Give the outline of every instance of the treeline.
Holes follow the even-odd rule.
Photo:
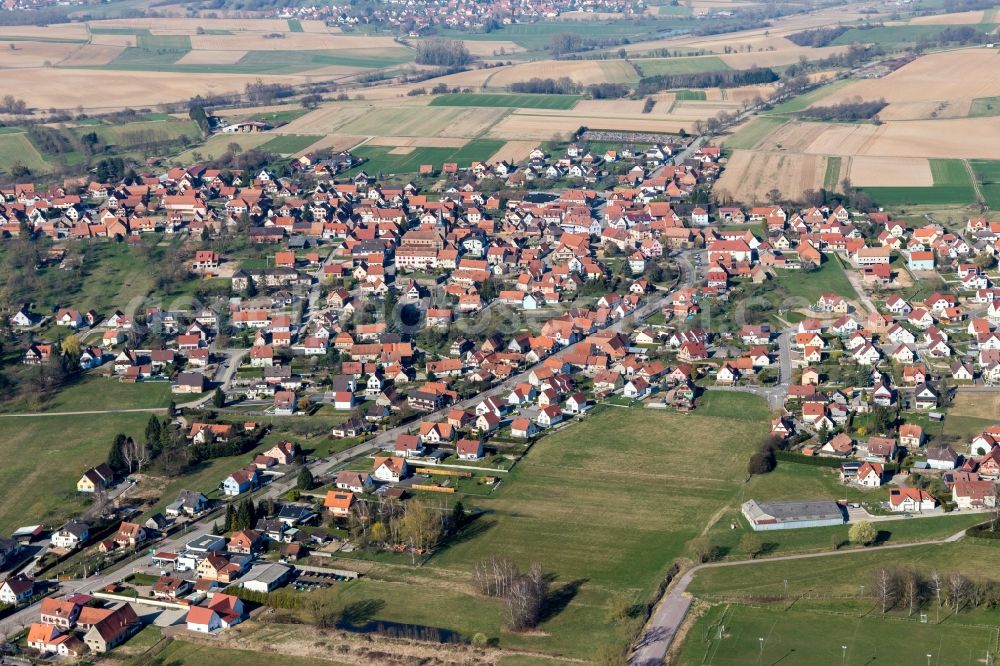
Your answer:
[[[808,108],[799,113],[800,117],[821,121],[854,121],[874,119],[878,113],[887,106],[886,100],[882,98],[878,100],[852,100],[833,105]]]
[[[848,26],[838,25],[839,26],[824,27],[808,30],[787,35],[787,39],[800,46],[817,47],[825,47],[849,30]]]
[[[256,447],[264,433],[262,427],[249,432],[242,430],[242,426],[238,424],[233,427],[237,432],[224,442],[214,441],[209,430],[204,435],[209,439],[205,443],[192,445],[189,449],[189,465],[195,465],[208,460],[221,457],[228,457],[240,455],[249,451]]]
[[[461,40],[433,39],[420,42],[416,47],[415,63],[425,65],[432,65],[442,67],[458,67],[466,65],[471,62],[472,57],[468,49]]]
[[[561,77],[557,79],[549,78],[541,78],[535,77],[526,81],[512,82],[509,87],[511,92],[518,93],[543,94],[575,94],[579,92],[579,86],[573,80],[568,77]]]
[[[809,71],[827,69],[853,68],[885,55],[885,51],[881,46],[852,44],[845,52],[833,55],[820,60],[803,63],[794,63],[786,67],[784,74],[787,80],[793,79],[802,75]],[[807,79],[804,83],[807,85],[811,83]]]
[[[271,104],[277,100],[293,96],[295,92],[293,87],[289,85],[274,83],[266,83],[261,79],[257,79],[256,81],[247,83],[245,87],[245,97],[249,103],[262,105]]]
[[[948,45],[956,45],[983,44],[995,41],[995,35],[985,32],[977,27],[967,26],[950,26],[933,35],[924,36],[918,39],[917,48],[922,49]]]
[[[726,70],[698,73],[666,74],[644,77],[639,81],[638,92],[641,96],[668,89],[679,88],[727,88],[769,83],[778,81],[780,77],[772,69],[756,67],[744,70]]]
[[[943,574],[933,570],[928,576],[916,570],[881,567],[874,572],[868,587],[873,600],[883,614],[895,609],[905,610],[910,617],[916,612],[936,609],[938,615],[945,606],[956,614],[982,607],[994,609],[1000,606],[1000,583],[992,581],[975,581],[958,572]]]
[[[25,115],[31,112],[25,100],[16,98],[12,95],[9,94],[4,96],[0,102],[0,112],[15,115]]]
[[[548,48],[554,56],[558,56],[597,49],[604,49],[629,43],[629,39],[622,37],[600,38],[585,37],[576,33],[567,32],[552,35]]]
[[[587,92],[592,99],[619,99],[624,98],[630,95],[631,91],[630,87],[624,84],[618,83],[601,83],[597,84],[592,84],[587,87]]]

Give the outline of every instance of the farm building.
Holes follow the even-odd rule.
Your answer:
[[[760,531],[840,525],[844,523],[844,513],[838,504],[829,500],[786,501],[759,503],[753,499],[742,504],[742,511],[753,530]]]

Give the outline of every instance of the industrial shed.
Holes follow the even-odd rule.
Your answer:
[[[754,531],[761,531],[842,525],[845,521],[845,515],[841,506],[832,500],[781,501],[759,503],[755,500],[749,500],[742,505],[742,512]]]

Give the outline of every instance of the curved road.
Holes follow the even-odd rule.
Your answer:
[[[661,666],[674,637],[681,625],[692,602],[692,597],[685,593],[696,573],[705,569],[750,565],[783,561],[827,557],[842,556],[929,545],[938,545],[956,542],[964,536],[967,531],[963,530],[944,539],[880,546],[876,548],[832,551],[782,556],[750,560],[701,564],[688,570],[675,582],[656,608],[642,636],[629,659],[629,666]]]

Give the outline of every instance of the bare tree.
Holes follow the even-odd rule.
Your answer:
[[[915,571],[910,570],[903,573],[901,579],[901,596],[908,609],[908,615],[911,616],[918,607],[922,604],[924,587],[923,582]]]
[[[948,603],[956,614],[961,612],[967,604],[971,590],[971,582],[958,572],[953,572],[948,579]]]
[[[884,614],[894,606],[898,597],[898,584],[896,575],[890,570],[884,567],[876,571],[874,575],[871,587],[871,593],[876,602],[881,605],[881,612]]]
[[[474,577],[477,588],[484,596],[499,597],[505,597],[513,581],[519,574],[518,570],[513,561],[507,558],[494,555],[489,558],[476,563],[474,570]]]
[[[942,603],[942,597],[943,581],[940,573],[936,570],[931,572],[930,581],[930,586],[932,591],[936,597],[937,603],[937,619],[940,620],[940,611]]]
[[[513,631],[519,631],[535,627],[540,620],[544,599],[539,593],[539,587],[530,574],[515,578],[506,596],[503,615],[506,626]]]
[[[150,458],[148,454],[145,442],[137,441],[129,436],[122,447],[122,453],[125,460],[129,467],[129,473],[137,472],[141,473],[143,465],[149,462]]]

